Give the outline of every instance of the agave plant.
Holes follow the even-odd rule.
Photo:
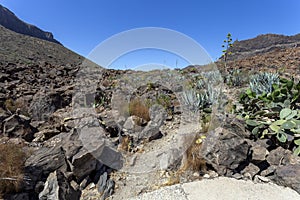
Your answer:
[[[197,93],[195,90],[192,89],[184,91],[182,95],[184,104],[186,106],[191,110],[195,111],[196,112],[205,105],[208,101],[208,97],[206,93]]]
[[[263,72],[263,73],[256,74],[250,77],[250,86],[251,90],[257,94],[257,95],[268,94],[272,92],[273,90],[273,84],[279,84],[280,78],[279,80],[279,75],[276,73]]]
[[[198,111],[199,108],[201,104],[201,99],[199,98],[199,94],[196,93],[195,90],[192,89],[184,91],[182,96],[183,98],[184,104],[189,107],[189,109],[193,110]]]
[[[221,88],[213,85],[208,85],[207,93],[208,99],[208,104],[213,104],[217,102],[218,100],[219,99],[220,99],[221,92]]]
[[[201,74],[204,78],[205,82],[208,84],[217,84],[222,82],[222,77],[219,71],[210,71],[206,72],[202,72]]]
[[[231,69],[233,70],[229,70],[227,76],[226,74],[225,80],[224,80],[227,85],[232,86],[241,86],[247,81],[244,81],[248,78],[244,76],[241,70],[237,69]]]

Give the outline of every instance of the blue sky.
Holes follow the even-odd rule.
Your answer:
[[[257,0],[245,1],[229,0],[225,1],[208,0],[204,1],[198,0],[171,0],[88,0],[84,1],[54,0],[0,0],[0,4],[6,7],[12,11],[21,19],[53,33],[55,38],[68,48],[84,56],[86,56],[100,43],[114,35],[127,30],[144,27],[161,27],[171,29],[184,34],[198,42],[206,50],[213,60],[220,57],[222,49],[221,46],[228,32],[232,33],[233,39],[241,40],[255,37],[260,34],[273,33],[289,35],[300,33],[300,0]],[[175,66],[175,57],[169,57],[166,53],[165,57],[160,56],[156,61],[154,58],[153,62],[166,63]],[[122,67],[131,65],[129,60],[123,62],[118,64]],[[157,55],[156,51],[148,54]],[[135,58],[129,56],[131,60]],[[147,62],[152,61],[149,58]]]

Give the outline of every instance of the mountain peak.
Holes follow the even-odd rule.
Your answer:
[[[0,5],[0,25],[1,25],[6,28],[18,33],[34,37],[52,42],[56,43],[61,44],[61,43],[54,39],[53,34],[50,32],[44,31],[33,25],[26,23],[21,20],[12,12],[8,9]]]

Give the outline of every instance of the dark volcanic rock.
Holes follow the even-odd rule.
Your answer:
[[[34,137],[33,137],[36,130],[30,125],[30,121],[31,119],[25,116],[21,115],[17,115],[15,114],[5,119],[3,125],[3,133],[5,136],[12,137],[21,137],[25,140],[30,142],[31,141],[32,141]]]
[[[267,160],[267,162],[271,165],[277,165],[277,166],[282,164],[283,159],[287,151],[281,147],[279,147],[271,151],[266,160]]]
[[[94,157],[93,155],[86,151],[85,152],[81,151],[81,152],[75,155],[72,160],[72,170],[74,175],[80,183],[87,175],[88,175],[93,171],[95,170],[97,165],[97,161]]]
[[[150,117],[151,120],[149,121],[147,125],[142,131],[139,135],[139,139],[145,139],[152,140],[157,138],[160,137],[161,134],[159,129],[163,124],[164,120],[167,118],[167,114],[164,108],[160,105],[156,104],[151,107],[149,111]]]
[[[267,155],[268,155],[268,150],[264,147],[261,146],[257,144],[258,145],[254,145],[251,149],[252,153],[252,160],[260,162],[260,161],[264,161],[265,160]]]
[[[43,31],[35,26],[26,23],[19,19],[16,15],[6,8],[0,5],[0,25],[1,25],[15,32],[34,37],[49,41],[60,44],[57,40],[54,39],[52,33]]]
[[[34,120],[41,121],[46,121],[52,113],[53,113],[58,109],[64,107],[70,103],[68,102],[64,102],[64,100],[62,96],[57,92],[47,93],[43,92],[39,92],[34,95],[28,111],[30,112]]]
[[[105,173],[101,175],[97,184],[97,188],[99,193],[102,194],[101,199],[101,200],[105,200],[108,197],[112,195],[114,189],[115,183],[112,179],[108,179],[108,175],[106,171]]]
[[[218,174],[223,175],[234,173],[238,172],[243,169],[243,167],[247,161],[249,156],[250,144],[242,137],[237,134],[239,133],[231,132],[223,128],[218,128],[215,130],[210,132],[204,142],[201,150],[201,154],[208,164],[212,165],[212,167],[216,170]]]
[[[25,174],[31,179],[30,184],[26,187],[28,187],[28,190],[32,190],[36,187],[35,186],[38,181],[46,179],[47,176],[52,172],[58,169],[66,169],[67,167],[64,154],[60,146],[55,146],[57,147],[47,148],[41,148],[28,158],[25,164]]]
[[[290,187],[295,190],[300,194],[300,175],[299,177],[300,171],[300,164],[295,164],[293,165],[279,166],[275,171],[275,175],[274,181],[280,185],[287,186],[285,187]]]
[[[255,165],[251,163],[249,165],[244,168],[241,172],[243,175],[251,179],[258,173],[259,173],[260,169],[260,168]]]
[[[75,200],[80,199],[81,192],[74,189],[67,180],[63,173],[58,170],[49,175],[46,182],[43,190],[39,195],[39,199],[42,200]]]

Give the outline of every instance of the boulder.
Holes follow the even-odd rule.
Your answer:
[[[296,164],[291,164],[283,166],[280,166],[276,168],[273,180],[278,184],[281,185],[288,187],[289,187],[295,190],[300,194],[300,163]]]
[[[290,151],[283,149],[285,148],[279,147],[271,151],[270,152],[266,159],[269,164],[272,165],[276,165],[276,166],[284,164],[282,162],[284,158],[287,154],[289,154]]]
[[[242,174],[246,177],[250,179],[253,179],[256,174],[257,176],[258,172],[259,174],[260,168],[252,163],[248,163],[250,164],[244,168],[241,172],[241,174]]]
[[[108,178],[108,176],[107,172],[104,172],[100,177],[98,182],[97,185],[97,189],[100,194],[102,194],[104,191],[105,190]]]
[[[77,190],[75,190],[67,180],[63,173],[58,170],[56,170],[48,176],[47,180],[44,187],[43,191],[39,193],[39,199],[42,200],[75,200],[80,199],[81,192]]]
[[[59,130],[55,129],[46,129],[42,130],[34,134],[34,138],[33,142],[43,142],[49,139],[54,136],[59,134],[60,132]]]
[[[129,117],[128,117],[123,126],[123,130],[124,129],[130,133],[133,133],[142,131],[142,125],[145,124],[146,124],[143,119],[136,116],[131,116]]]
[[[105,139],[105,135],[108,133],[101,127],[87,127],[87,126],[80,129],[80,135],[79,139],[82,141],[83,146],[87,151],[82,150],[84,155],[89,153],[89,154],[93,155],[94,158],[105,165],[113,169],[117,169],[118,170],[122,168],[123,164],[123,158],[122,154],[114,149],[114,145],[112,143]],[[80,151],[78,154],[82,154]]]
[[[165,170],[172,169],[172,170],[179,166],[182,159],[181,151],[178,149],[173,148],[169,150],[161,155],[160,160],[160,170]]]
[[[37,121],[47,121],[51,115],[53,113],[57,110],[64,107],[69,104],[69,100],[65,99],[61,93],[62,92],[53,91],[49,92],[39,91],[34,95],[29,107],[29,111],[32,116],[33,119]]]
[[[167,117],[167,114],[164,108],[160,105],[156,104],[151,107],[149,111],[150,116],[150,120],[151,119],[143,130],[139,134],[138,138],[141,139],[155,139],[161,136],[160,129],[164,122]]]
[[[23,115],[19,115],[15,114],[11,116],[5,119],[4,118],[3,129],[4,136],[13,137],[21,137],[25,140],[29,142],[30,142],[33,140],[34,136],[34,134],[36,131],[30,124],[31,119]]]
[[[35,152],[26,160],[25,165],[25,173],[31,180],[29,185],[27,186],[29,190],[33,190],[34,189],[37,182],[41,180],[45,180],[48,175],[52,172],[58,169],[61,169],[62,171],[66,171],[67,165],[65,158],[64,153],[61,147],[60,146],[56,146],[51,148],[43,147],[39,149]]]
[[[115,183],[113,180],[108,178],[108,176],[107,172],[104,172],[100,177],[98,182],[97,185],[97,189],[98,191],[101,195],[101,200],[105,200],[106,199],[113,194]]]
[[[71,132],[67,133],[60,134],[60,136],[58,136],[62,138],[62,147],[64,151],[66,158],[70,161],[71,161],[74,155],[78,153],[83,146],[82,142],[79,138],[79,134],[77,130],[78,129],[73,129]],[[54,137],[53,139],[55,139]]]
[[[89,152],[86,150],[81,150],[80,152],[73,156],[71,164],[72,164],[71,170],[78,181],[79,182],[80,182],[93,171],[96,169],[97,161],[93,155]]]
[[[232,132],[226,129],[220,127],[209,132],[206,139],[204,141],[200,153],[206,161],[208,165],[209,164],[215,169],[218,174],[224,175],[230,172],[239,172],[243,167],[249,158],[249,151],[251,146],[247,140],[240,136],[238,132]]]
[[[264,161],[269,153],[267,149],[264,147],[259,145],[255,145],[251,147],[252,155],[252,160],[259,162]]]

